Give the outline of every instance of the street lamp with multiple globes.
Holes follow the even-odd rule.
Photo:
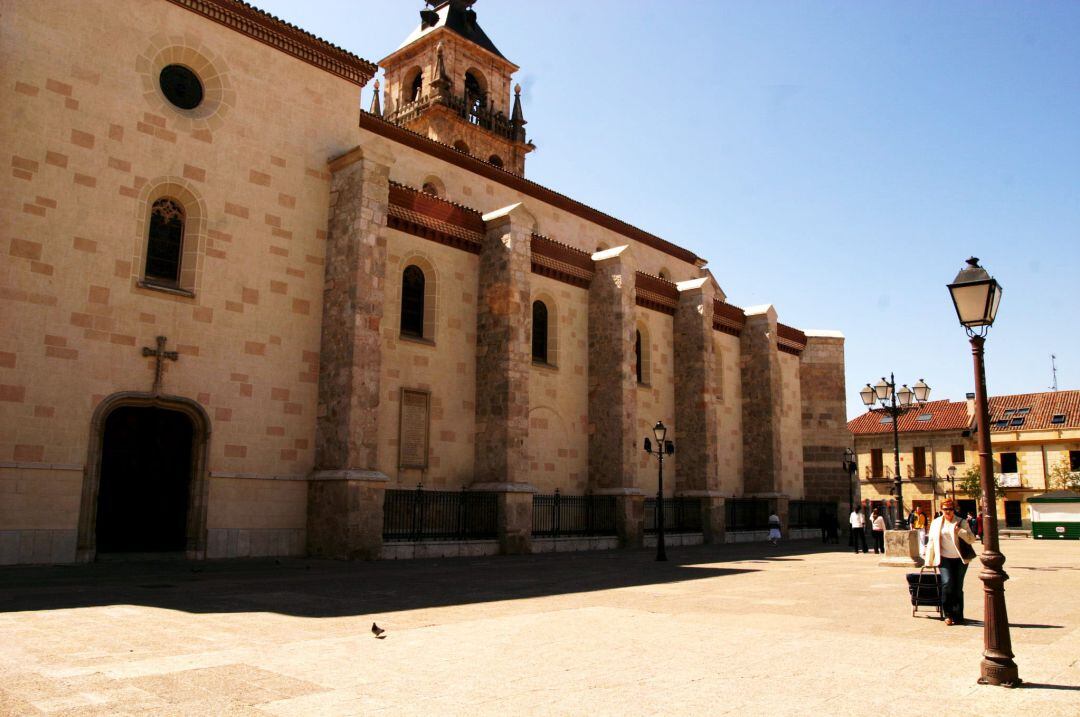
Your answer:
[[[995,489],[992,472],[992,454],[984,359],[985,336],[995,319],[1002,293],[1002,286],[980,266],[977,258],[971,256],[952,284],[948,285],[959,321],[965,328],[970,340],[974,362],[977,424],[982,496],[983,532],[982,570],[980,577],[984,584],[984,650],[979,683],[1012,687],[1021,684],[1012,649],[1003,585],[1008,576],[1003,569],[1005,558],[999,550]]]
[[[867,384],[859,393],[865,405],[872,408],[875,402],[880,403],[882,410],[891,417],[894,441],[895,479],[895,490],[897,511],[895,518],[895,530],[902,530],[906,528],[903,506],[897,420],[911,409],[913,398],[918,405],[927,402],[931,388],[920,378],[912,389],[905,384],[897,391],[893,373],[887,382],[884,377],[874,386]]]
[[[674,443],[666,439],[667,429],[661,420],[657,422],[652,430],[656,441],[655,451],[649,438],[645,437],[643,444],[645,452],[658,457],[658,489],[656,503],[655,519],[657,530],[657,550],[656,561],[667,561],[665,542],[664,525],[663,478],[663,462],[666,455],[674,455]]]

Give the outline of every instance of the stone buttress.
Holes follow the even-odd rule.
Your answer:
[[[616,496],[616,527],[622,545],[639,547],[643,541],[644,494],[635,485],[636,438],[637,428],[635,352],[636,287],[636,267],[628,245],[593,254],[595,271],[589,290],[588,323],[588,340],[589,490],[595,494]]]
[[[477,326],[475,477],[473,489],[499,492],[499,532],[500,550],[505,553],[528,553],[531,545],[532,496],[535,491],[527,482],[528,474],[527,444],[531,355],[531,305],[530,301],[531,239],[535,220],[520,203],[483,215],[486,228],[479,264]]]
[[[330,162],[332,173],[324,287],[315,467],[308,484],[308,554],[314,557],[375,559],[381,550],[384,488],[388,477],[378,471],[377,409],[380,398],[381,343],[380,327],[385,301],[386,240],[383,232],[386,225],[391,158],[377,155],[374,150],[357,148]]]
[[[717,379],[713,374],[715,364],[713,337],[713,310],[715,291],[708,277],[678,283],[679,302],[674,318],[675,425],[678,429],[678,459],[675,478],[676,494],[685,497],[695,497],[701,500],[703,537],[706,542],[724,542],[725,508],[719,482],[717,437],[718,427],[713,388]]]
[[[807,343],[801,355],[800,375],[804,474],[806,499],[848,503],[850,477],[842,470],[843,450],[851,446],[851,436],[846,424],[844,353],[845,339],[841,333],[833,331],[806,331]]]

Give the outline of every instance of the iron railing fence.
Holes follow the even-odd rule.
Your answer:
[[[557,489],[554,494],[533,495],[532,535],[536,537],[591,536],[616,535],[615,504],[615,496],[586,494],[582,496],[563,495]]]
[[[664,523],[665,533],[689,533],[702,532],[701,502],[699,498],[689,497],[665,497],[663,502],[664,506]],[[644,512],[645,534],[653,534],[657,532],[656,519],[656,498],[646,498]]]
[[[745,498],[733,498],[725,501],[726,521],[726,530],[730,532],[745,531],[760,531],[769,529],[768,522],[771,504],[768,499]]]
[[[835,502],[823,501],[803,501],[789,501],[789,510],[788,523],[789,529],[816,528],[824,527],[822,521],[825,521],[824,525],[828,525],[830,520],[835,524],[837,517],[837,506]]]
[[[471,492],[464,488],[459,491],[446,491],[424,490],[421,484],[415,489],[409,490],[395,489],[385,491],[384,506],[383,541],[422,541],[492,539],[497,536],[498,497],[496,493],[484,492]]]

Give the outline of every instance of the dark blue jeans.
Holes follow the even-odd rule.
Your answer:
[[[942,582],[942,606],[945,617],[957,622],[964,620],[964,608],[963,583],[968,566],[959,558],[951,558],[941,557],[940,570]]]

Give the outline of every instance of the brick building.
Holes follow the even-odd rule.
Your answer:
[[[1002,486],[997,503],[997,512],[1007,528],[1030,528],[1030,521],[1025,499],[1053,488],[1051,476],[1057,471],[1080,472],[1080,391],[1068,390],[989,397],[989,409],[994,471]],[[901,475],[905,510],[921,504],[932,516],[941,500],[952,495],[954,487],[961,512],[977,512],[976,502],[959,488],[957,480],[972,468],[978,468],[979,461],[973,393],[964,402],[934,401],[913,408],[898,421]],[[863,500],[880,506],[891,501],[896,472],[891,418],[880,410],[871,410],[847,424],[854,437]],[[956,467],[957,481],[949,482],[948,468]]]
[[[779,322],[773,306],[738,308],[696,254],[525,178],[527,140],[522,96],[510,86],[516,68],[481,30],[471,2],[455,0],[421,11],[421,24],[382,64],[384,83],[368,111],[357,110],[360,89],[373,80],[378,66],[237,0],[120,0],[67,4],[6,0],[0,20],[0,136],[9,173],[0,205],[3,257],[0,294],[0,563],[88,561],[105,552],[185,552],[191,558],[307,554],[352,557],[385,556],[387,495],[415,487],[495,496],[496,548],[509,552],[534,550],[533,495],[607,496],[621,545],[642,544],[646,495],[655,491],[656,467],[640,446],[655,421],[664,420],[679,449],[666,463],[666,493],[700,508],[702,540],[723,540],[726,498],[766,496],[785,513],[789,500],[846,500],[843,337],[835,332],[804,332]]]

